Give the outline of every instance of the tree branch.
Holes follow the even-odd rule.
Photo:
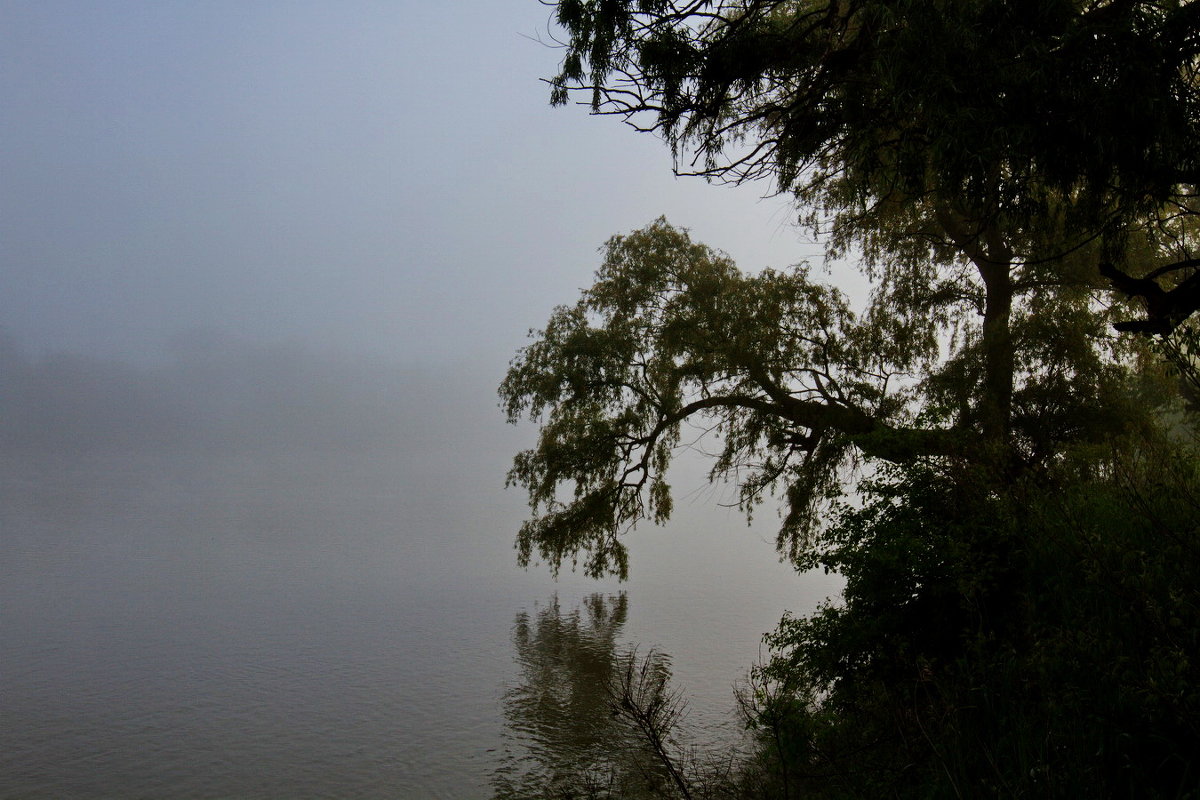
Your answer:
[[[1113,327],[1120,331],[1165,335],[1170,333],[1200,307],[1200,272],[1191,275],[1171,290],[1164,290],[1151,276],[1136,279],[1107,261],[1099,265],[1100,274],[1111,282],[1114,288],[1131,298],[1140,298],[1145,305],[1146,315],[1145,319],[1116,322]],[[1182,269],[1193,259],[1189,259],[1172,266]],[[1163,274],[1161,269],[1155,273]]]

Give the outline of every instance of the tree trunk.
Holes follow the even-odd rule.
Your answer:
[[[948,236],[977,269],[985,289],[981,347],[983,378],[977,410],[984,448],[984,458],[998,465],[1008,464],[1010,453],[1009,441],[1015,366],[1015,353],[1011,327],[1011,315],[1014,293],[1012,275],[1013,253],[994,221],[978,226],[956,211],[942,207],[937,213],[938,221]]]
[[[986,292],[981,342],[984,364],[983,395],[980,400],[981,428],[985,441],[997,454],[1007,450],[1010,429],[1015,363],[1011,326],[1011,314],[1013,295],[1010,263],[1005,260],[978,265]]]

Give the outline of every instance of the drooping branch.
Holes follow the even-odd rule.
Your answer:
[[[971,457],[966,431],[899,425],[906,398],[889,391],[889,379],[911,356],[880,345],[879,319],[858,321],[838,291],[810,280],[804,268],[745,276],[723,255],[690,241],[688,235],[660,220],[643,230],[611,240],[596,282],[575,306],[558,308],[538,340],[518,354],[500,391],[511,421],[528,416],[543,424],[537,445],[517,456],[508,480],[527,489],[533,514],[518,536],[518,549],[525,564],[535,550],[555,564],[583,550],[591,553],[585,569],[594,574],[624,567],[624,550],[618,538],[639,520],[665,521],[672,507],[665,474],[686,423],[714,430],[722,447],[713,465],[714,476],[736,474],[747,511],[768,490],[783,484],[790,508],[781,540],[788,549],[805,534],[819,502],[852,451],[873,459],[904,461],[933,456]]]
[[[617,114],[670,142],[679,168],[725,183],[773,177],[779,190],[846,222],[893,194],[906,204],[931,201],[965,209],[983,201],[1013,239],[1025,264],[1106,234],[1137,229],[1158,208],[1192,192],[1200,182],[1200,4],[1120,0],[1057,4],[1048,13],[1030,14],[1012,3],[896,4],[875,0],[640,2],[632,0],[558,0],[558,21],[566,31],[566,57],[554,82],[554,102],[564,102],[573,90],[588,94],[595,112]],[[1118,329],[1154,333],[1170,331],[1200,306],[1200,281],[1128,288],[1134,279],[1107,266],[1117,288],[1147,303],[1147,319],[1126,321]],[[1030,248],[1021,234],[1069,206],[1069,236]],[[955,241],[974,262],[1004,261],[985,239],[957,236]],[[1182,262],[1150,273],[1151,281],[1188,267]],[[846,228],[868,232],[881,218]]]

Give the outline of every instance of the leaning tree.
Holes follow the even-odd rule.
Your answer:
[[[518,456],[509,480],[527,488],[534,514],[518,536],[523,561],[537,552],[556,565],[584,554],[591,574],[627,569],[619,534],[642,518],[663,519],[671,512],[665,472],[684,425],[702,424],[722,441],[713,474],[736,474],[747,506],[778,486],[790,501],[779,544],[794,551],[806,542],[817,506],[849,463],[933,458],[985,474],[998,485],[1051,467],[1073,443],[1102,441],[1140,420],[1134,359],[1142,343],[1128,333],[1172,335],[1200,304],[1200,258],[1194,257],[1199,138],[1195,73],[1200,5],[1166,2],[791,0],[625,0],[560,0],[555,17],[567,36],[561,72],[551,83],[556,104],[580,93],[595,113],[614,115],[667,139],[679,170],[733,183],[765,177],[796,199],[802,222],[824,237],[831,257],[853,257],[873,281],[871,301],[856,315],[839,292],[812,279],[805,267],[750,275],[663,221],[609,242],[596,283],[575,306],[559,308],[535,342],[518,355],[500,391],[510,419],[528,414],[543,421],[538,445]]]

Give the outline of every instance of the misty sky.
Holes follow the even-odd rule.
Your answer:
[[[162,358],[170,338],[200,329],[260,342],[291,342],[328,354],[363,352],[409,362],[504,364],[555,304],[573,301],[598,264],[597,249],[609,235],[643,226],[661,214],[730,254],[746,269],[787,265],[818,252],[795,231],[786,202],[760,199],[771,187],[722,188],[671,175],[669,152],[661,142],[579,108],[551,109],[543,78],[554,74],[560,54],[545,45],[551,9],[534,0],[272,2],[169,0],[82,2],[2,0],[0,15],[0,328],[33,355],[62,351],[148,364]]]

